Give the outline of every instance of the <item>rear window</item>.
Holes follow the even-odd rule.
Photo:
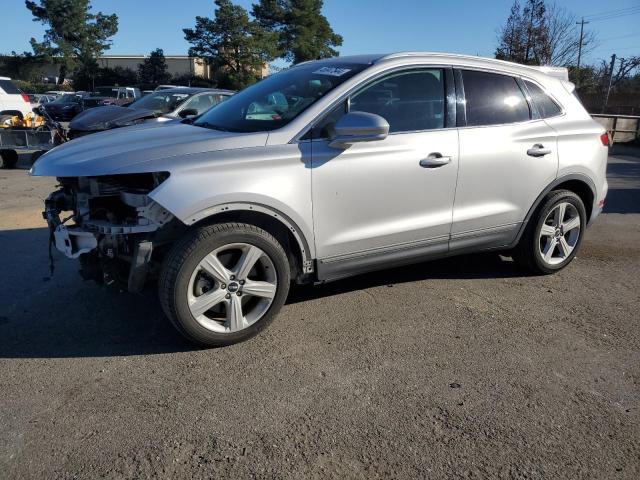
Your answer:
[[[522,91],[513,77],[505,75],[476,71],[463,70],[462,74],[466,103],[467,126],[498,125],[528,121],[530,116],[528,104]]]
[[[561,114],[562,110],[540,87],[533,83],[526,80],[524,80],[525,85],[531,96],[531,100],[534,106],[537,110],[540,118],[550,118]]]
[[[21,94],[21,91],[9,80],[0,80],[0,87],[5,93],[10,94]]]

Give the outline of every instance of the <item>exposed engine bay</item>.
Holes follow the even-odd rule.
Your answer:
[[[127,289],[134,292],[142,290],[149,274],[154,274],[162,254],[162,247],[172,242],[186,226],[147,195],[169,177],[169,173],[156,173],[128,174],[91,177],[58,178],[61,188],[50,194],[46,201],[43,215],[50,228],[50,244],[69,258],[80,258],[82,277],[108,285],[126,285]]]

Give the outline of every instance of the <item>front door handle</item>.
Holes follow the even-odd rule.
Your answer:
[[[427,156],[427,158],[420,160],[419,165],[424,168],[435,168],[443,166],[451,162],[451,156],[444,156],[438,152],[433,152]]]
[[[546,148],[541,144],[534,144],[533,147],[527,150],[527,155],[534,157],[541,157],[547,155],[551,153],[551,149]]]

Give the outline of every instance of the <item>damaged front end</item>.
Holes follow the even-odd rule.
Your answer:
[[[157,273],[157,267],[164,253],[164,247],[171,243],[185,229],[184,224],[147,195],[169,177],[168,172],[112,175],[90,177],[58,178],[61,188],[50,195],[46,200],[43,215],[51,231],[50,244],[69,258],[80,259],[82,277],[108,285],[125,285],[129,291],[137,292],[142,289],[148,277]]]

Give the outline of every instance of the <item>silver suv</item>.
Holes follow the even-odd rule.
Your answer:
[[[124,282],[132,292],[140,290],[149,278],[158,278],[161,306],[179,331],[192,341],[209,346],[228,345],[254,336],[274,318],[286,299],[291,280],[300,283],[322,282],[387,267],[480,250],[506,251],[535,273],[548,274],[563,268],[577,255],[586,227],[601,211],[607,191],[605,175],[609,139],[601,126],[592,120],[573,93],[574,85],[534,68],[489,59],[445,54],[403,53],[381,56],[355,56],[304,63],[267,78],[194,119],[128,127],[71,141],[40,157],[31,174],[58,177],[61,185],[45,202],[45,212],[56,248],[72,258],[80,258],[82,276],[108,284]],[[62,211],[71,211],[72,224],[60,221]]]

